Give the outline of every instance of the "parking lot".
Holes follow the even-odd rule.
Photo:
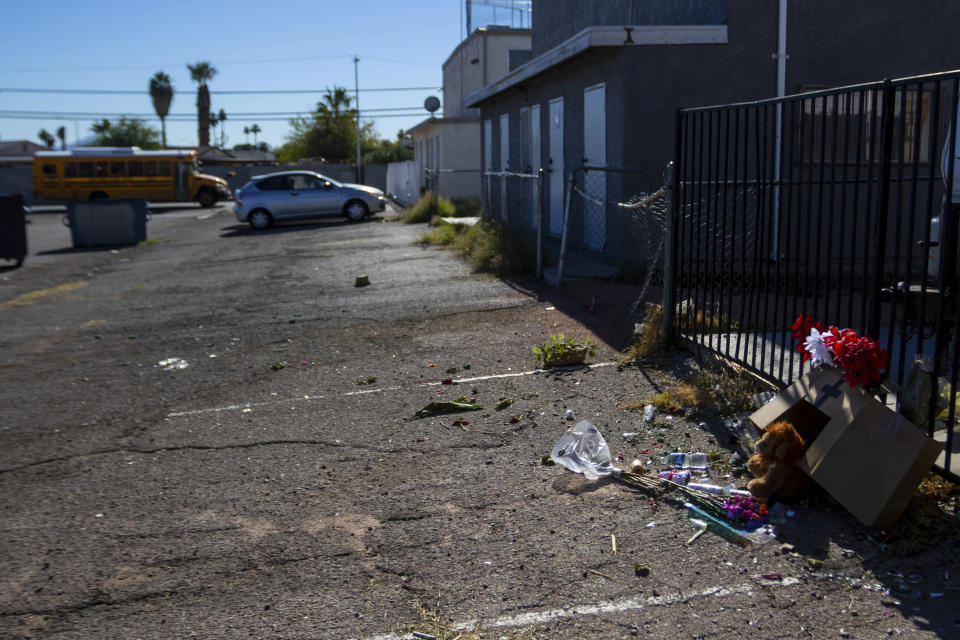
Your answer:
[[[37,213],[28,228],[30,253],[21,269],[0,272],[0,407],[0,636],[19,638],[402,638],[416,624],[489,638],[948,638],[960,635],[960,570],[951,533],[911,549],[909,533],[877,534],[829,503],[791,510],[770,543],[743,548],[709,533],[686,545],[697,530],[683,510],[611,481],[592,482],[541,461],[572,420],[590,419],[626,461],[670,443],[725,446],[724,425],[675,419],[655,430],[621,406],[663,386],[668,374],[652,367],[618,367],[630,290],[606,285],[597,313],[583,311],[583,290],[574,287],[564,296],[523,279],[509,282],[473,274],[450,254],[415,244],[425,226],[385,222],[392,210],[359,224],[336,218],[255,233],[225,210],[185,208],[153,215],[147,243],[127,247],[75,250],[58,213]],[[590,367],[550,373],[537,371],[531,348],[556,333],[593,338],[600,347]],[[415,413],[430,401],[475,397],[483,410],[416,418]],[[371,286],[354,286],[358,275],[368,275]]]

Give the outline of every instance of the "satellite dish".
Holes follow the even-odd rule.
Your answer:
[[[439,99],[435,96],[430,96],[425,99],[424,104],[424,108],[431,114],[435,112],[440,108],[441,104]]]

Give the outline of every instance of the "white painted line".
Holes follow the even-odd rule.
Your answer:
[[[451,625],[452,631],[473,631],[503,627],[525,627],[546,623],[554,620],[584,616],[619,613],[657,606],[667,606],[688,601],[696,598],[715,597],[725,597],[744,594],[752,596],[754,592],[762,588],[787,587],[801,584],[802,580],[788,577],[778,581],[748,583],[727,587],[711,587],[694,593],[642,598],[633,597],[593,604],[575,605],[535,612],[530,612],[512,616],[505,616],[484,620],[469,620]],[[415,637],[411,634],[400,635],[393,633],[369,636],[366,640],[410,640]]]
[[[272,404],[296,402],[306,400],[321,399],[325,396],[309,396],[296,398],[280,399],[274,401],[223,406],[223,407],[206,408],[167,413],[167,418],[180,417],[239,410],[260,406],[266,406]],[[468,378],[455,379],[454,382],[459,384],[479,382],[487,380],[543,374],[545,370],[536,369],[522,372],[498,374]],[[394,386],[342,393],[339,397],[346,397],[400,390],[406,388],[402,386]],[[589,370],[617,365],[616,361],[586,365]],[[433,381],[425,383],[420,383],[414,386],[438,386],[444,384],[440,381]],[[561,371],[571,370],[571,368],[560,368]]]

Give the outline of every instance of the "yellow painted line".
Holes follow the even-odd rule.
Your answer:
[[[78,281],[64,284],[54,287],[35,291],[23,294],[0,304],[0,311],[4,311],[14,307],[30,305],[49,297],[78,289],[87,285],[88,281]]]

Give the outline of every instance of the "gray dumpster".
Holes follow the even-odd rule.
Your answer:
[[[0,259],[16,261],[16,266],[20,267],[27,252],[24,199],[22,194],[0,195]]]
[[[146,223],[148,216],[147,200],[139,199],[124,199],[122,200],[105,200],[72,203],[68,204],[64,222],[70,227],[74,247],[86,247],[124,245],[134,244],[146,240]]]

